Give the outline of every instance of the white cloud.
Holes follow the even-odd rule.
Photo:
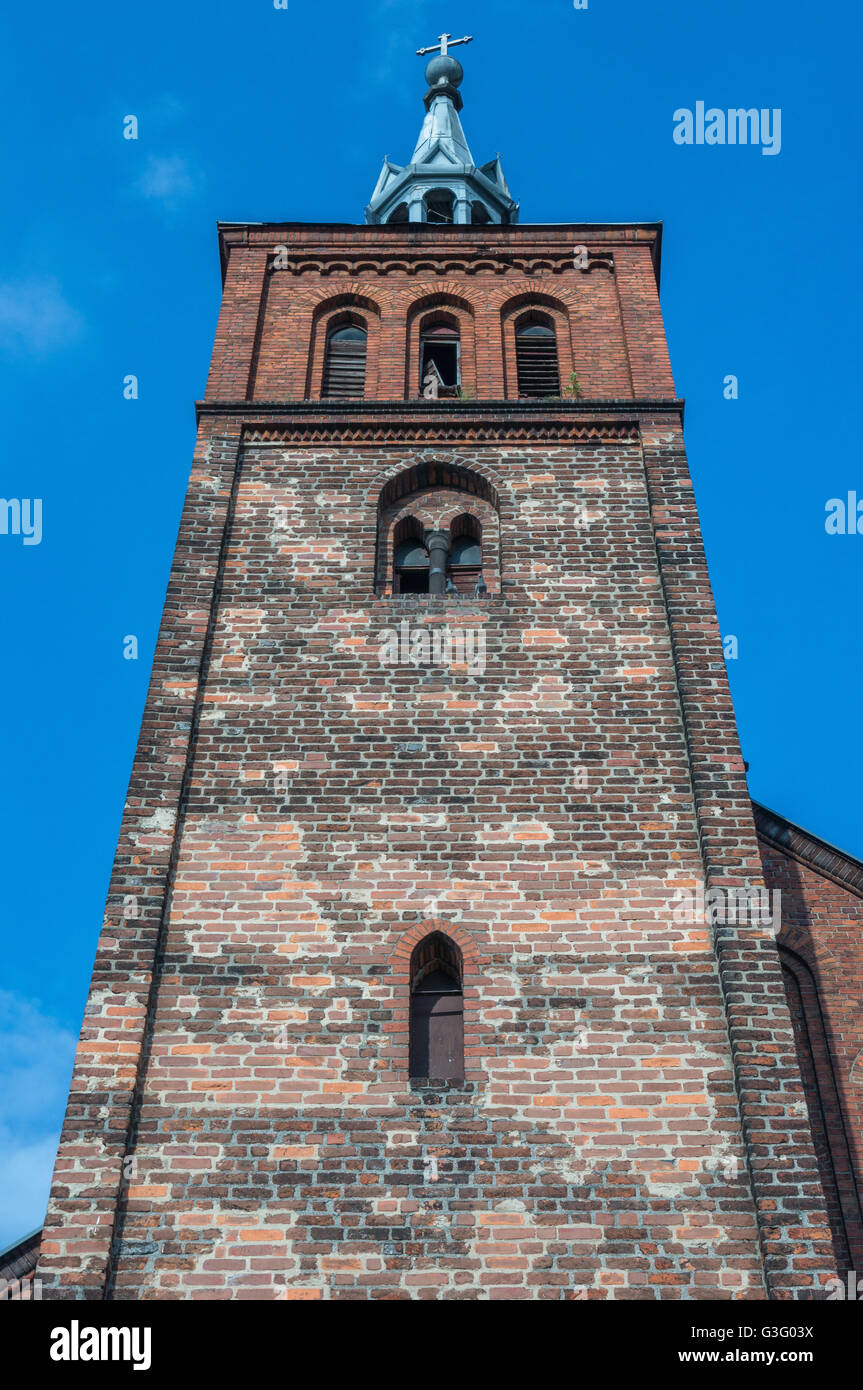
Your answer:
[[[62,1114],[76,1043],[74,1034],[40,1010],[38,1006],[11,992],[0,990],[0,1139],[4,1138],[9,1125],[21,1126],[40,1119],[48,1108]]]
[[[76,1042],[74,1034],[24,998],[7,991],[0,991],[0,1249],[42,1223],[70,1077]]]
[[[59,283],[53,276],[33,277],[0,283],[0,349],[12,352],[26,352],[42,354],[54,351],[77,339],[82,329],[82,318],[65,298]]]
[[[42,1225],[44,1221],[57,1146],[57,1136],[53,1134],[33,1144],[16,1146],[0,1142],[0,1249],[6,1248]]]
[[[136,189],[143,197],[170,205],[174,205],[194,195],[201,185],[201,178],[197,171],[193,170],[185,158],[178,156],[161,157],[150,156],[144,171],[136,183]]]

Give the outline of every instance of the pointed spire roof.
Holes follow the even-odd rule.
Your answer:
[[[458,164],[473,166],[473,159],[456,108],[448,97],[438,94],[432,101],[427,111],[411,161],[413,165],[428,164],[443,161],[451,165]]]
[[[386,158],[372,198],[365,214],[367,223],[422,222],[468,224],[516,223],[519,209],[507,186],[498,157],[478,168],[474,162],[459,116],[463,103],[458,89],[463,79],[462,65],[449,54],[449,47],[470,42],[470,37],[454,40],[444,33],[438,45],[417,51],[420,55],[435,52],[424,73],[429,86],[425,99],[426,113],[410,164],[401,167]]]

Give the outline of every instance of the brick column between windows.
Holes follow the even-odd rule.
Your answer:
[[[447,560],[450,549],[450,532],[444,529],[425,532],[424,541],[429,553],[429,594],[440,594],[445,593]]]

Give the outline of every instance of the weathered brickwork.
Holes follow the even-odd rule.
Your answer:
[[[418,327],[424,315],[442,309],[458,320],[462,343],[462,385],[479,399],[516,399],[514,321],[528,307],[543,309],[555,322],[562,385],[575,372],[585,399],[674,398],[674,388],[659,308],[655,268],[659,254],[658,228],[485,227],[473,228],[372,226],[344,228],[292,224],[286,227],[225,227],[222,233],[228,259],[224,293],[206,399],[273,401],[317,399],[321,394],[327,324],[350,308],[368,330],[367,400],[413,399],[419,395]],[[588,251],[584,270],[577,268],[576,246]]]
[[[658,307],[655,228],[405,228],[224,228],[228,273],[213,365],[58,1162],[40,1266],[47,1297],[593,1299],[814,1297],[836,1267],[775,943],[764,930],[681,920],[674,906],[682,889],[760,885],[761,867]],[[464,957],[465,1078],[442,1085],[408,1076],[410,952],[433,929],[454,940]],[[482,525],[486,599],[391,595],[393,527],[409,513],[434,526],[466,511]],[[516,402],[508,326],[513,309],[535,302],[555,314],[563,381],[571,360],[585,399]],[[477,399],[430,403],[410,400],[417,315],[438,302],[458,311]],[[325,319],[350,304],[370,323],[366,401],[319,402]],[[404,625],[482,635],[482,667],[381,660],[384,638]],[[571,248],[591,247],[590,270],[572,267]],[[267,270],[278,245],[289,246],[287,269]]]
[[[863,866],[759,808],[758,824],[766,884],[781,895],[780,954],[797,1043],[814,1141],[833,1231],[837,1262],[844,1276],[849,1270],[863,1271],[863,1151],[860,1144],[863,1133]]]

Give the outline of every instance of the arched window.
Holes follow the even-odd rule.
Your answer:
[[[394,536],[394,559],[393,594],[416,593],[429,593],[429,555],[424,543],[422,526],[415,517],[407,517],[397,524]]]
[[[461,952],[455,943],[441,933],[435,932],[424,938],[413,950],[410,967],[410,1078],[432,1078],[436,1080],[461,1080],[464,1076],[464,1028],[462,983],[463,973]]]
[[[426,222],[440,224],[452,224],[454,220],[454,194],[448,189],[436,189],[429,192],[425,197],[426,215]]]
[[[481,561],[485,583],[471,589],[468,596],[482,598],[499,594],[501,582],[499,493],[488,478],[449,460],[430,459],[400,470],[385,483],[378,497],[374,576],[376,592],[381,595],[416,592],[453,596],[454,582],[449,569],[453,559],[457,568],[472,571],[464,576],[467,583],[477,573],[473,567]]]
[[[322,391],[322,396],[328,398],[350,398],[363,396],[365,388],[366,354],[367,334],[364,326],[358,321],[342,322],[332,326],[327,335]]]
[[[471,515],[465,514],[454,519],[450,527],[451,541],[447,569],[448,576],[459,593],[474,597],[482,570],[481,530],[478,521]]]
[[[471,225],[489,225],[492,219],[488,210],[484,204],[478,200],[471,203]]]
[[[401,224],[408,223],[409,219],[409,211],[407,202],[400,202],[389,216],[388,221],[391,224]]]
[[[457,319],[449,315],[442,315],[422,324],[420,332],[420,391],[425,391],[430,375],[436,381],[438,396],[457,396],[460,385],[460,333]]]
[[[560,384],[556,338],[553,322],[548,316],[534,312],[520,320],[516,326],[516,356],[518,383],[518,392],[520,397],[560,396]]]

